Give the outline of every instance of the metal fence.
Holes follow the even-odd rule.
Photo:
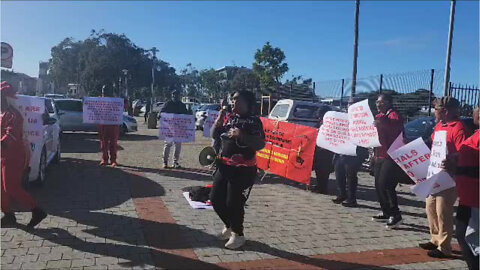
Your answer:
[[[455,97],[460,102],[461,106],[460,113],[464,116],[471,116],[475,108],[479,106],[480,100],[480,89],[476,86],[472,86],[457,84],[450,82],[449,87],[449,95]]]

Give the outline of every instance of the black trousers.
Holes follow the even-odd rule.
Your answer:
[[[358,183],[358,178],[357,174],[361,166],[362,161],[359,157],[353,156],[340,155],[336,158],[335,163],[335,174],[338,191],[337,197],[342,198],[347,198],[347,202],[356,202],[356,194]],[[348,187],[348,194],[347,191],[347,185]]]
[[[217,165],[217,169],[213,176],[214,180],[213,187],[210,196],[211,203],[214,209],[225,225],[227,227],[233,229],[231,230],[241,236],[243,235],[244,209],[245,204],[248,198],[249,192],[254,183],[257,172],[257,167],[235,167],[226,165],[218,161]]]
[[[455,231],[457,240],[460,246],[469,270],[479,270],[479,257],[474,255],[467,244],[465,239],[465,235],[471,215],[471,208],[463,205],[459,205],[457,209],[456,220],[456,227]]]
[[[313,169],[316,175],[316,180],[311,186],[312,190],[315,190],[321,193],[326,194],[328,193],[328,189],[329,179],[330,174],[333,170],[333,153],[327,150],[317,147],[316,146],[314,157]]]
[[[398,179],[401,175],[402,172],[400,167],[392,160],[388,159],[377,159],[375,162],[374,168],[375,186],[377,195],[382,211],[385,216],[400,216],[400,211],[398,206],[396,188],[398,184]]]

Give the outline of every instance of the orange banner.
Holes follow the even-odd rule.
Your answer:
[[[318,129],[306,126],[272,120],[265,118],[261,118],[266,136],[266,147],[257,152],[257,163],[259,168],[272,173],[289,179],[295,181],[306,184],[310,183],[313,164],[316,140]]]

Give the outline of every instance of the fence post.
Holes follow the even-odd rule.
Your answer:
[[[342,107],[343,100],[344,90],[344,81],[346,80],[342,79],[341,93],[340,102],[340,110]]]
[[[383,79],[383,74],[380,74],[380,78],[379,93],[381,94],[382,93]]]
[[[433,69],[431,69],[431,76],[430,85],[429,98],[428,102],[429,104],[428,115],[431,116],[432,99],[433,92],[434,80],[434,74],[435,70]]]

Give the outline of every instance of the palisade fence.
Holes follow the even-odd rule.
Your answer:
[[[407,119],[413,117],[420,115],[428,115],[430,110],[433,115],[433,100],[437,97],[443,96],[444,69],[432,69],[430,70],[424,70],[392,74],[381,74],[357,79],[356,92],[356,98],[369,98],[371,107],[375,112],[375,102],[376,96],[380,93],[388,93],[392,95],[395,108],[401,112]],[[315,93],[323,101],[345,108],[351,95],[352,79],[339,79],[341,80],[315,82]]]
[[[460,102],[461,106],[460,111],[461,115],[466,116],[471,116],[475,108],[479,106],[480,100],[480,91],[478,86],[472,86],[457,84],[450,82],[449,85],[449,95],[455,97]]]

